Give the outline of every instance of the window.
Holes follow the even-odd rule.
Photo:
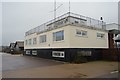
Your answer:
[[[101,33],[97,33],[97,38],[105,38],[105,34]]]
[[[52,53],[52,57],[59,57],[64,58],[65,54],[64,56],[64,51],[53,51]]]
[[[76,30],[76,34],[80,36],[87,36],[87,31],[80,30]]]
[[[33,44],[37,44],[37,38],[33,38]]]
[[[37,55],[37,51],[33,50],[35,51],[32,51],[32,55]]]
[[[64,31],[62,30],[63,31],[54,32],[53,35],[53,41],[59,41],[64,40]]]
[[[90,51],[79,51],[76,53],[80,56],[92,56],[92,52]]]
[[[80,22],[76,21],[74,22],[78,24]]]
[[[45,43],[46,41],[46,35],[41,35],[40,38],[40,43]]]
[[[56,22],[56,25],[62,25],[63,24],[63,20],[61,21]]]
[[[68,18],[67,17],[64,21],[64,23],[67,23],[68,22]]]
[[[27,49],[26,54],[30,54],[30,51],[28,50]]]
[[[28,42],[26,41],[28,40],[25,40],[25,44],[26,46]]]
[[[32,40],[30,38],[29,41],[29,45],[31,45]]]

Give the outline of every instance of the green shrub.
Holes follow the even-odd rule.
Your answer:
[[[87,58],[83,56],[79,53],[79,54],[76,55],[74,61],[72,62],[77,63],[86,63],[87,62]]]

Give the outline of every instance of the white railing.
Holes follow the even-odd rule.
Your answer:
[[[26,36],[34,33],[38,33],[53,29],[57,28],[55,27],[59,27],[69,24],[84,25],[88,27],[93,27],[101,29],[104,29],[105,31],[106,27],[105,25],[107,24],[105,22],[98,20],[88,17],[83,16],[78,14],[74,14],[74,13],[69,12],[67,13],[62,15],[58,17],[43,24],[30,30],[25,33]]]

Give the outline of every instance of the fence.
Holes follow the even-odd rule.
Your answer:
[[[103,60],[109,60],[120,61],[120,49],[118,48],[108,48],[110,49],[102,50]]]

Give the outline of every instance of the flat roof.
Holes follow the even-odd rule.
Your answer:
[[[102,31],[106,30],[106,23],[100,20],[98,20],[88,17],[73,13],[69,12],[67,13],[66,13],[58,17],[43,24],[30,30],[25,33],[25,36],[35,33],[39,33],[44,32],[51,30],[56,29],[56,27],[61,27],[66,25],[70,25],[73,24],[77,26],[80,25],[85,26],[92,29],[104,30]]]

